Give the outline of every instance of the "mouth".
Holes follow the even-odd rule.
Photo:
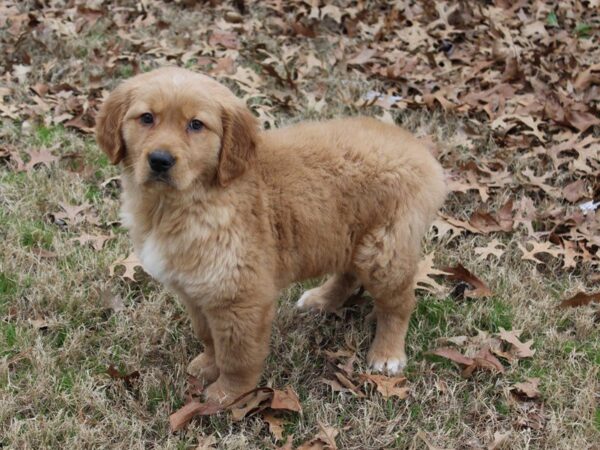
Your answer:
[[[147,183],[156,183],[163,184],[167,185],[171,187],[175,187],[175,184],[171,177],[168,174],[164,173],[151,172],[146,182]]]

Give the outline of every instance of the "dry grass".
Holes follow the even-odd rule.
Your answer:
[[[185,431],[170,433],[167,416],[183,404],[186,385],[185,366],[202,347],[194,338],[182,308],[173,297],[141,272],[136,283],[109,276],[109,265],[129,252],[130,244],[124,231],[117,225],[118,187],[101,183],[118,173],[98,150],[92,139],[60,126],[29,125],[2,118],[2,143],[26,151],[50,147],[58,155],[81,152],[87,170],[80,174],[68,170],[68,161],[19,174],[6,164],[0,165],[0,385],[0,448],[194,448],[200,435],[214,435],[223,449],[276,448],[276,443],[263,422],[257,416],[233,423],[226,414],[194,420]],[[433,239],[433,232],[424,244],[426,253],[435,252],[439,266],[461,262],[488,282],[495,296],[476,300],[438,298],[421,293],[408,338],[410,397],[405,400],[384,400],[374,392],[365,399],[333,392],[318,379],[329,376],[323,350],[355,349],[360,357],[356,371],[366,371],[364,359],[373,331],[365,321],[369,305],[350,307],[342,316],[299,315],[292,304],[306,286],[297,285],[282,293],[269,356],[261,384],[277,387],[291,385],[301,396],[303,415],[290,417],[285,429],[297,445],[315,435],[319,422],[339,427],[338,447],[346,449],[427,448],[417,433],[422,430],[437,447],[484,448],[493,441],[495,432],[509,432],[506,448],[593,449],[600,440],[600,410],[598,406],[600,355],[600,335],[589,308],[565,311],[554,309],[558,300],[585,287],[586,269],[567,273],[551,260],[544,266],[522,261],[516,249],[521,236],[517,233],[500,236],[508,251],[499,259],[477,260],[473,249],[489,242],[490,237],[462,236],[451,241]],[[503,376],[481,371],[466,381],[452,363],[425,355],[441,337],[497,332],[499,328],[524,330],[523,338],[534,339],[535,357],[514,363]],[[344,100],[356,100],[379,85],[360,78],[341,80],[334,75],[321,81],[331,86],[339,100],[326,103],[319,113],[302,107],[299,112],[278,115],[278,122],[356,113]],[[544,418],[541,429],[522,428],[516,423],[534,403],[516,402],[509,392],[511,385],[528,377],[540,377],[542,394],[538,403]],[[409,112],[393,116],[413,131],[436,136],[450,146],[460,119]],[[60,226],[51,219],[63,202],[78,205],[89,201],[100,225],[85,222]],[[99,252],[70,240],[85,232],[112,232],[116,236]],[[444,208],[457,216],[478,208],[478,197],[455,193]],[[139,369],[140,376],[130,389],[105,373],[112,363],[125,374]],[[100,25],[70,46],[96,46],[104,39]],[[123,299],[125,308],[117,313],[106,308],[101,293],[108,290]],[[185,17],[182,26],[197,19],[201,11]],[[512,193],[506,191],[496,196],[498,206]],[[365,108],[360,113],[381,115],[381,109]],[[55,253],[55,257],[39,257],[39,248]],[[493,143],[479,151],[494,153]]]

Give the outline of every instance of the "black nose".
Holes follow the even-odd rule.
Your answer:
[[[148,161],[151,168],[154,172],[162,173],[167,171],[175,164],[175,160],[173,156],[167,151],[161,150],[157,150],[152,152],[148,155]]]

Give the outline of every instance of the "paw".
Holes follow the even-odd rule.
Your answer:
[[[313,310],[321,312],[322,311],[333,312],[335,311],[331,306],[329,301],[321,295],[320,291],[320,287],[318,287],[305,291],[299,299],[296,304],[297,308],[304,311]]]
[[[222,377],[208,386],[203,392],[206,402],[223,405],[229,405],[240,396],[252,388],[244,389],[233,389],[224,383]]]
[[[217,380],[206,388],[204,392],[205,402],[217,404],[224,405],[231,403],[235,398],[231,393],[224,389],[221,385]]]
[[[407,358],[404,353],[393,355],[388,355],[371,350],[368,356],[368,362],[370,369],[376,372],[386,373],[389,375],[396,375],[402,372],[406,366],[407,362]]]
[[[194,376],[206,384],[214,382],[219,377],[219,370],[215,363],[214,357],[210,356],[205,353],[201,353],[188,364],[187,369],[187,373]]]
[[[319,289],[318,288],[314,288],[306,291],[303,293],[296,303],[296,307],[299,309],[303,310],[307,310],[313,308],[313,306],[314,300],[311,300],[311,297],[314,297],[315,292]]]

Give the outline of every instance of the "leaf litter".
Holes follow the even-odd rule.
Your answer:
[[[174,19],[162,1],[149,0],[141,7],[122,7],[108,14],[104,2],[71,2],[60,8],[41,6],[27,11],[17,2],[2,2],[0,20],[5,75],[0,92],[0,117],[21,122],[24,132],[34,124],[66,126],[82,134],[90,134],[98,108],[117,78],[140,71],[141,67],[176,64],[209,73],[231,86],[250,104],[264,126],[272,126],[298,111],[322,108],[328,99],[341,93],[323,81],[330,75],[338,79],[376,80],[375,95],[359,91],[343,101],[359,113],[383,112],[388,117],[403,110],[440,111],[458,116],[469,124],[448,139],[451,144],[437,154],[451,178],[451,200],[477,198],[477,209],[467,212],[445,210],[435,222],[436,239],[449,243],[460,236],[478,235],[485,243],[474,251],[482,259],[502,261],[514,249],[524,262],[540,268],[555,259],[562,262],[561,270],[592,272],[600,268],[600,187],[597,175],[600,168],[599,123],[600,51],[585,24],[598,23],[597,2],[551,4],[544,2],[399,2],[384,4],[381,11],[361,2],[343,5],[326,2],[237,2],[247,10],[264,7],[269,13],[263,22],[224,3],[176,2],[176,9],[213,12],[219,17],[215,27],[195,27],[190,36],[170,36],[167,32]],[[494,336],[450,337],[438,351],[454,358],[465,376],[477,371],[501,373],[507,363],[534,356],[532,341],[522,342],[518,331],[502,331]],[[446,281],[455,282],[452,292],[459,297],[490,297],[488,284],[459,264],[447,272],[435,266],[432,252],[418,269],[417,288],[441,296],[449,291]],[[36,173],[56,168],[65,156],[58,147],[18,150],[0,141],[0,165],[15,172]],[[100,252],[110,236],[81,205],[64,204],[55,215],[76,235],[73,239]],[[366,394],[351,365],[337,364],[332,375],[323,379],[332,389],[359,397]],[[83,56],[62,43],[97,26],[108,38]],[[138,260],[132,254],[110,264],[111,277],[126,268],[120,277],[134,282]],[[535,429],[543,425],[543,410],[526,410],[516,425]],[[581,293],[560,303],[560,309],[598,303],[598,295]],[[122,299],[106,296],[105,307],[116,310],[122,309]],[[404,389],[404,382],[381,381],[382,390]],[[327,40],[334,49],[325,53],[316,46],[317,40]],[[54,253],[36,248],[39,257],[54,258]],[[486,141],[495,143],[487,152],[479,150]],[[373,377],[362,380],[381,388]]]
[[[462,336],[438,339],[438,343],[449,344],[454,346],[445,346],[430,350],[427,354],[441,357],[457,363],[461,368],[461,375],[465,378],[470,378],[477,368],[501,374],[506,373],[506,368],[498,358],[503,359],[509,363],[534,356],[535,350],[531,348],[534,340],[523,342],[519,339],[521,334],[520,330],[507,331],[500,327],[500,332],[491,335],[483,331],[479,331],[479,335],[470,337]]]
[[[170,415],[169,419],[171,431],[177,431],[185,427],[195,416],[212,415],[228,411],[234,421],[239,421],[250,415],[261,414],[269,426],[276,438],[280,439],[279,434],[281,426],[285,421],[274,414],[282,412],[289,413],[302,413],[302,408],[297,395],[292,388],[288,386],[283,391],[266,387],[258,387],[242,395],[227,405],[223,405],[211,403],[204,403],[199,400],[202,390],[198,388],[196,381],[192,377],[188,381],[192,386],[190,401],[181,408]]]

